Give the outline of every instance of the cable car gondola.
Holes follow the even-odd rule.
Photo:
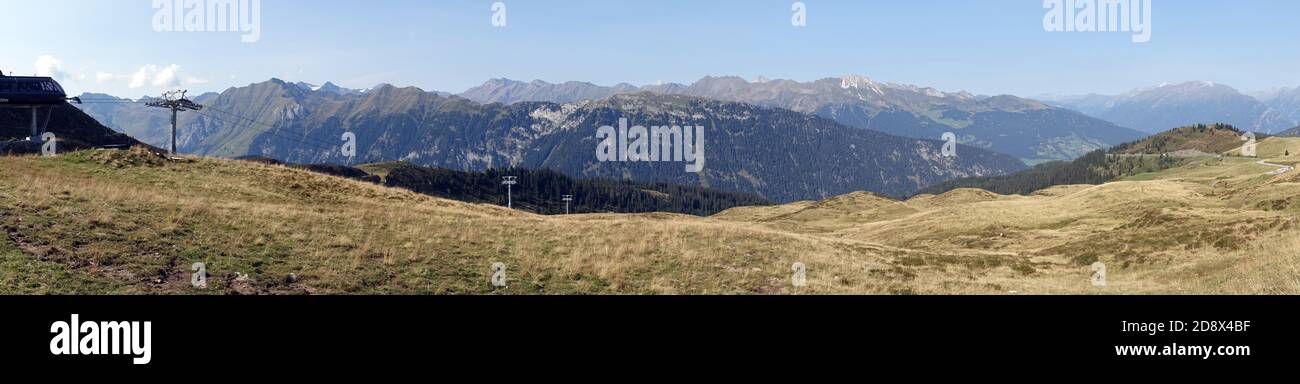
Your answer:
[[[0,108],[7,109],[30,109],[32,117],[32,134],[29,140],[39,141],[38,122],[38,111],[42,109],[46,110],[45,122],[40,130],[44,131],[48,126],[54,107],[65,104],[69,99],[59,83],[52,78],[45,77],[7,76],[0,70]],[[79,102],[79,98],[71,98],[75,102]]]

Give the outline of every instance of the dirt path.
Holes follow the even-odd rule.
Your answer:
[[[1266,173],[1266,175],[1279,175],[1284,174],[1293,170],[1294,168],[1291,166],[1269,163],[1265,160],[1260,160],[1255,164],[1277,167],[1278,169],[1271,171]]]

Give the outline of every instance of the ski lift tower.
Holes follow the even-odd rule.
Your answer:
[[[170,109],[172,113],[171,120],[171,143],[169,151],[169,155],[174,156],[177,151],[176,139],[177,121],[177,115],[179,111],[197,111],[203,109],[203,106],[193,102],[185,97],[187,91],[183,90],[177,91],[168,91],[159,99],[151,101],[146,103],[147,106],[161,108]]]
[[[563,194],[562,199],[565,203],[565,213],[566,215],[570,214],[570,204],[573,200],[573,195],[564,195]]]
[[[507,186],[507,206],[512,209],[512,186],[517,184],[517,176],[504,176],[503,179],[502,184]]]

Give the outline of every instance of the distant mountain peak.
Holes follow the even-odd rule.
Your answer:
[[[1211,81],[1200,80],[1178,83],[1163,83],[1154,87],[1139,88],[1116,96],[1067,97],[1058,99],[1061,105],[1107,120],[1119,125],[1154,133],[1174,128],[1197,124],[1228,123],[1247,130],[1269,133],[1295,126],[1300,118],[1300,104],[1291,103],[1286,100],[1278,100],[1268,103],[1243,93],[1228,85]]]
[[[318,90],[320,86],[313,84],[299,81],[301,82],[296,82],[291,85],[299,87],[299,88],[310,92],[314,92]]]
[[[875,82],[868,77],[864,76],[849,74],[851,75],[846,75],[840,78],[841,82],[841,88],[847,89],[852,88],[869,88],[874,86]]]
[[[1229,86],[1222,84],[1217,83],[1213,81],[1201,80],[1197,81],[1190,81],[1175,85],[1172,87],[1179,88],[1189,88],[1193,89],[1202,88],[1222,88],[1235,89]]]
[[[331,93],[339,95],[348,95],[357,94],[362,92],[362,90],[345,88],[339,86],[331,82],[327,81],[322,85],[316,88],[314,91],[319,92],[324,92]]]
[[[300,83],[290,83],[278,78],[272,78],[265,81],[253,83],[241,88],[260,89],[280,89],[293,91],[297,91],[305,93],[310,93],[310,89],[304,88]]]
[[[79,97],[84,100],[93,99],[100,99],[119,100],[123,100],[126,98],[121,98],[114,96],[102,93],[87,92],[83,92]]]
[[[735,80],[744,81],[748,82],[743,78],[739,76],[729,75],[719,76],[715,76],[709,75],[700,79],[699,81],[737,81]]]

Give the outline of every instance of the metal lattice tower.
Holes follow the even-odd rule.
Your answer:
[[[181,90],[177,91],[169,91],[164,93],[161,98],[156,100],[147,102],[146,105],[150,107],[166,108],[172,110],[171,123],[172,127],[171,134],[171,145],[169,151],[169,155],[175,155],[177,151],[176,139],[177,123],[177,115],[179,111],[197,111],[203,109],[203,106],[193,102],[185,97],[187,90]]]
[[[570,214],[570,204],[573,200],[573,195],[564,195],[563,194],[562,199],[565,203],[565,213],[566,215]]]
[[[512,208],[512,186],[517,184],[517,176],[504,176],[503,179],[502,184],[507,186],[507,191],[508,193],[507,198],[508,208]]]

